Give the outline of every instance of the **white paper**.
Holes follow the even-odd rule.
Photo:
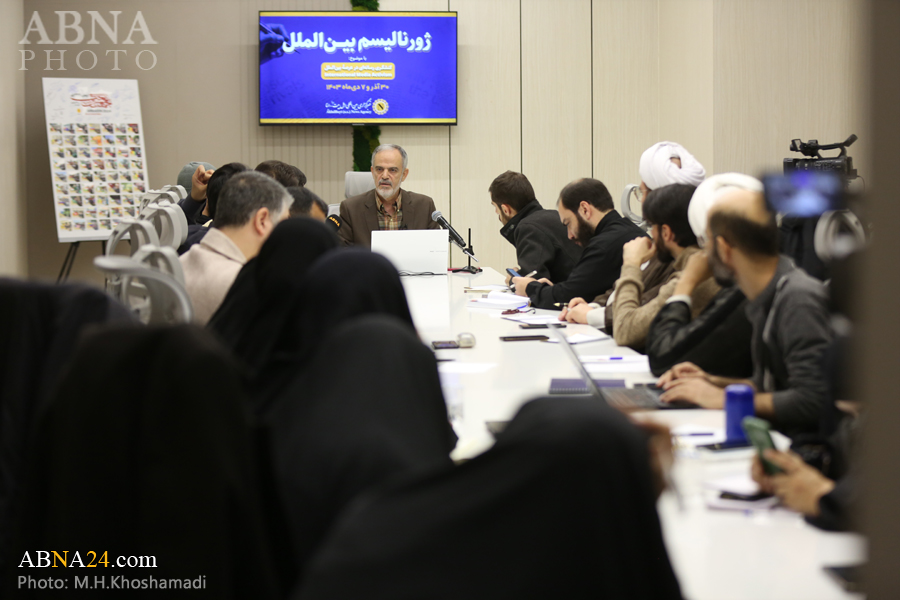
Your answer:
[[[496,367],[496,363],[471,363],[454,361],[438,362],[438,369],[440,373],[447,374],[453,373],[462,374],[474,374],[486,372]]]
[[[508,309],[520,309],[528,307],[528,300],[523,298],[517,303],[505,301],[494,300],[487,298],[470,301],[466,306],[473,308],[490,308],[507,310]]]
[[[505,292],[495,291],[491,291],[486,298],[473,298],[468,302],[468,306],[473,307],[510,309],[511,308],[524,308],[528,306],[530,302],[528,298]]]
[[[647,356],[637,354],[633,355],[584,355],[578,356],[583,364],[596,363],[603,364],[612,363],[620,364],[625,363],[638,363],[646,365],[649,365]]]
[[[644,374],[649,373],[649,366],[645,364],[630,362],[623,363],[619,362],[613,363],[592,363],[584,365],[587,371],[592,374],[615,374],[638,373]]]
[[[463,288],[470,293],[474,293],[477,291],[481,291],[485,293],[488,293],[492,291],[508,291],[509,289],[508,285],[498,284],[488,284],[484,285],[481,285],[470,287]]]
[[[597,334],[578,333],[574,333],[566,336],[570,344],[575,344],[599,341],[609,339],[609,336],[598,331]],[[552,338],[547,341],[550,343],[559,343],[558,338]]]
[[[726,441],[726,435],[723,428],[715,428],[692,424],[683,424],[671,429],[672,435],[676,437],[678,445],[685,447],[695,447],[699,445],[722,443]]]
[[[559,323],[557,316],[551,315],[538,315],[527,314],[523,315],[503,316],[504,319],[521,323],[532,324],[548,324]]]

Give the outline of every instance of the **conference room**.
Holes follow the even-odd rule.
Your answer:
[[[899,6],[885,0],[3,0],[0,160],[2,329],[0,376],[0,589],[3,597],[175,594],[260,598],[426,597],[893,598],[897,582],[897,486],[890,466],[898,448],[892,374],[897,367],[896,244],[888,225],[900,215],[894,197]]]

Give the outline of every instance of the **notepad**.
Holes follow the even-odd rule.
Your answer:
[[[520,323],[539,325],[559,323],[558,317],[554,315],[537,315],[527,314],[521,315],[517,315],[505,316],[504,319]]]
[[[528,306],[530,302],[528,298],[509,293],[497,291],[492,291],[484,297],[471,299],[466,305],[470,307],[505,309],[520,308],[524,308]]]

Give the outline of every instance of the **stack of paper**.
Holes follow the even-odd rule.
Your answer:
[[[504,309],[502,310],[528,308],[530,301],[528,298],[520,296],[507,292],[503,292],[495,290],[483,297],[470,300],[467,305],[470,307]]]
[[[487,284],[470,287],[464,287],[464,293],[479,293],[486,294],[492,291],[498,291],[502,292],[509,291],[509,286],[502,284]]]
[[[518,314],[503,317],[504,319],[520,323],[537,325],[550,324],[559,324],[558,315],[553,315]]]
[[[604,340],[609,339],[608,335],[593,327],[582,324],[568,324],[566,328],[562,332],[566,337],[570,344],[584,343]],[[559,343],[558,338],[552,337],[547,341],[550,343]]]

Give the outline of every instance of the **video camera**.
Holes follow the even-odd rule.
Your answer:
[[[853,168],[852,158],[847,155],[847,148],[855,142],[858,138],[854,133],[843,142],[824,145],[820,145],[816,139],[803,142],[799,139],[792,140],[790,150],[794,152],[798,152],[809,158],[785,158],[783,162],[784,173],[788,174],[794,171],[823,171],[832,172],[842,176],[847,181],[857,178],[857,170]],[[840,153],[833,157],[821,157],[820,150],[834,150],[840,148]]]

